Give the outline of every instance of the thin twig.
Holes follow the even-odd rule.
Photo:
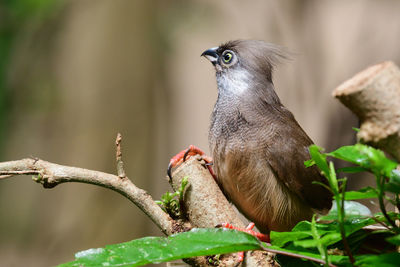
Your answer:
[[[116,142],[116,159],[117,169],[117,173],[120,178],[125,178],[126,176],[126,175],[123,164],[122,157],[121,144],[122,140],[122,136],[119,132],[117,135]]]

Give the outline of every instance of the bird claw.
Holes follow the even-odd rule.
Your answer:
[[[240,231],[245,232],[252,235],[261,241],[264,242],[270,243],[270,236],[268,235],[253,231],[252,229],[253,229],[255,225],[252,221],[247,227],[243,229],[243,228],[236,227],[229,223],[225,223],[219,224],[215,227],[231,229]],[[243,262],[244,258],[244,252],[242,251],[237,253],[239,254],[237,255],[238,259],[238,263],[239,263]]]
[[[243,228],[236,227],[229,223],[223,223],[216,226],[229,229],[232,229],[240,231],[245,232],[252,235],[261,241],[264,242],[270,243],[270,239],[269,235],[260,233],[252,230],[254,227],[255,225],[252,221],[247,227],[243,229]]]
[[[207,167],[211,174],[214,178],[216,177],[212,169],[211,164],[212,166],[212,161],[211,157],[207,156],[201,149],[193,145],[191,145],[186,149],[181,151],[173,157],[171,159],[167,169],[167,174],[170,180],[171,178],[172,180],[172,169],[182,163],[186,161],[188,157],[196,155],[200,155],[205,162],[206,162],[205,166]]]

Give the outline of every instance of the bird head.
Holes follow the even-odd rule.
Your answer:
[[[282,60],[287,57],[287,53],[279,46],[261,41],[255,40],[237,40],[230,41],[217,47],[210,48],[200,55],[207,58],[213,65],[216,71],[217,81],[219,90],[236,94],[237,95],[246,92],[249,88],[260,87],[267,87],[268,84],[272,84],[272,75],[274,66]]]

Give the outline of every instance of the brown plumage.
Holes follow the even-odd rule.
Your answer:
[[[213,167],[217,177],[217,181],[227,196],[249,220],[253,221],[261,231],[266,232],[270,230],[281,231],[289,231],[299,220],[309,220],[314,212],[324,213],[330,209],[333,200],[330,192],[320,185],[311,184],[313,181],[326,182],[316,167],[305,168],[304,162],[310,158],[308,148],[313,143],[297,122],[291,112],[282,105],[274,89],[272,78],[273,66],[286,55],[279,47],[261,41],[247,40],[230,41],[218,47],[206,50],[202,55],[208,58],[215,67],[218,87],[218,98],[212,114],[209,135],[209,140],[213,161]]]

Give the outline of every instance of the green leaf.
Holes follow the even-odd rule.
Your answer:
[[[286,243],[293,241],[299,240],[312,236],[311,232],[307,231],[308,232],[298,232],[294,231],[290,232],[279,232],[271,231],[270,234],[271,244],[279,247],[283,247]]]
[[[363,199],[378,198],[378,194],[377,194],[376,190],[370,187],[366,187],[356,191],[347,191],[345,194],[345,200],[354,200]]]
[[[268,246],[264,245],[265,248],[272,249],[280,252],[293,253],[299,255],[310,257],[317,259],[322,259],[321,255],[315,250],[315,251],[308,250],[300,247],[291,246],[290,248],[282,248],[272,245],[273,246]],[[332,264],[340,264],[341,266],[345,265],[349,263],[348,258],[347,256],[335,255],[329,255],[329,258]]]
[[[400,193],[400,171],[396,169],[395,169],[393,170],[392,170],[389,180],[385,185],[385,190],[394,193]]]
[[[334,196],[338,196],[340,194],[340,190],[338,180],[336,174],[336,173],[333,162],[329,162],[329,176],[327,176],[328,182],[331,189],[334,195]],[[345,179],[340,179],[339,178],[340,182],[347,180]]]
[[[320,244],[326,246],[333,244],[341,240],[341,236],[340,233],[336,232],[332,232],[332,233],[327,234],[317,240],[318,239],[310,239],[294,241],[294,245],[299,246],[306,248],[317,247],[319,243]]]
[[[313,159],[309,159],[311,160],[304,161],[304,164],[306,168],[310,167],[314,165],[315,165],[315,161]]]
[[[183,196],[185,189],[188,184],[188,177],[184,177],[181,182],[181,184],[178,190],[179,196],[179,198],[183,198]]]
[[[311,236],[311,222],[307,221],[300,221],[292,230],[292,232],[309,232]],[[320,234],[321,235],[327,232],[331,231],[336,230],[336,225],[332,224],[334,223],[329,223],[325,224],[317,223],[316,226],[317,229]]]
[[[386,238],[387,241],[395,245],[399,246],[400,244],[400,234],[392,237]]]
[[[307,247],[308,245],[315,241],[311,239],[312,235],[311,222],[307,221],[301,221],[293,228],[291,232],[276,232],[272,231],[270,232],[271,244],[278,247],[282,247],[292,242],[297,246]],[[330,223],[316,223],[315,226],[317,232],[319,236],[322,236],[322,243],[326,246],[334,244],[338,242],[342,239],[338,232],[338,223],[334,221]],[[356,215],[345,217],[345,226],[346,237],[357,231],[361,229],[362,227],[377,223],[371,218],[366,218],[365,216]],[[321,220],[328,221],[337,219],[337,213],[333,214],[329,214],[320,218]],[[299,241],[306,241],[303,243]]]
[[[337,169],[337,172],[350,173],[356,173],[361,172],[368,171],[368,169],[362,167],[356,166],[352,166],[354,167],[345,167]]]
[[[378,221],[384,221],[384,217],[380,215],[375,217],[375,219],[361,215],[347,215],[344,219],[344,225],[345,231],[347,236],[361,229],[366,226],[374,224]],[[322,224],[318,223],[316,224],[318,232],[321,236],[324,233],[334,233],[338,231],[338,223],[335,221],[327,224],[326,223]],[[324,221],[337,220],[337,216],[334,212],[333,214],[329,213],[329,214],[320,218],[320,220]],[[308,223],[310,222],[305,222]]]
[[[254,237],[246,233],[234,230],[222,229],[194,229],[190,231],[173,235],[169,237],[147,237],[120,244],[109,245],[104,248],[91,249],[77,253],[75,261],[59,265],[64,267],[71,266],[139,266],[152,263],[156,263],[197,256],[221,254],[239,251],[244,251],[258,249],[260,248],[260,242]]]
[[[393,169],[396,169],[397,163],[387,158],[382,151],[366,145],[360,144],[356,144],[351,146],[345,146],[341,147],[333,152],[327,153],[327,155],[353,163],[372,171],[374,173],[378,173],[385,176],[390,177]]]
[[[349,191],[345,193],[345,200],[357,200],[362,199],[377,198],[378,196],[376,192],[372,191],[367,192],[353,191]]]
[[[374,266],[385,267],[395,267],[399,266],[400,260],[400,253],[393,253],[384,254],[376,255],[367,255],[357,256],[356,259],[355,266],[366,267]]]
[[[322,154],[321,153],[322,148],[315,145],[311,145],[309,148],[309,151],[312,159],[322,172],[326,175],[330,174],[329,173],[329,169],[328,164],[326,160],[326,155]]]
[[[178,218],[182,215],[181,208],[180,204],[184,201],[183,200],[185,189],[188,184],[188,178],[184,177],[181,182],[181,184],[178,190],[178,191],[172,193],[168,191],[164,194],[162,195],[161,200],[162,201],[155,201],[163,210],[174,218]]]

